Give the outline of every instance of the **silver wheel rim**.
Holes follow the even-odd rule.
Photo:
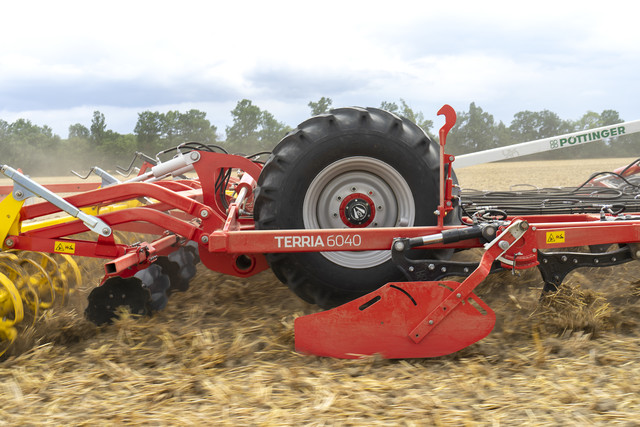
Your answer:
[[[361,193],[367,195],[375,207],[374,219],[367,227],[384,227],[413,226],[415,219],[415,206],[412,192],[404,178],[392,167],[386,163],[370,157],[357,156],[341,159],[327,166],[316,176],[307,190],[303,204],[303,220],[305,229],[348,228],[340,215],[341,202],[352,193]],[[320,252],[324,257],[335,264],[352,269],[362,269],[371,268],[388,261],[391,257],[390,250],[382,251],[352,251]]]

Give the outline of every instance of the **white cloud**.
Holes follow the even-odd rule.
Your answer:
[[[616,2],[607,6],[591,1],[543,1],[527,4],[518,2],[330,1],[317,2],[273,1],[212,2],[208,1],[113,1],[101,4],[83,1],[27,1],[3,5],[4,20],[0,32],[0,118],[25,117],[53,127],[64,138],[70,123],[89,123],[94,109],[104,112],[109,126],[120,133],[132,132],[139,111],[201,108],[221,131],[231,121],[229,112],[239,99],[248,98],[291,126],[308,116],[307,103],[324,95],[334,98],[334,105],[379,105],[382,100],[406,99],[413,107],[435,117],[435,111],[445,102],[464,110],[472,100],[499,119],[508,122],[514,113],[526,109],[550,109],[565,118],[577,118],[588,110],[617,109],[625,119],[640,118],[640,109],[636,104],[640,30],[635,22],[635,2]]]

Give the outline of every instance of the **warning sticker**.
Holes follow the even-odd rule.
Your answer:
[[[546,232],[546,243],[550,244],[563,243],[565,242],[565,231],[554,231],[550,232]]]
[[[74,254],[75,252],[75,243],[70,242],[56,241],[55,240],[54,251],[54,252],[59,253]]]

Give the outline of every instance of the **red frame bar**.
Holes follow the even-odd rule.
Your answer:
[[[208,251],[212,252],[245,253],[314,252],[320,251],[369,250],[389,250],[394,238],[402,237],[408,238],[432,235],[451,229],[464,228],[464,226],[426,227],[343,229],[297,230],[219,230],[209,235]],[[532,244],[536,249],[546,249],[600,244],[629,243],[640,242],[640,220],[632,221],[596,221],[592,215],[567,215],[560,218],[556,217],[557,222],[548,222],[553,219],[542,216],[518,217],[528,222],[532,229],[535,240]],[[457,248],[462,249],[482,246],[478,239],[474,239],[446,245],[440,244],[429,245],[432,249],[449,248]],[[548,243],[548,233],[559,233],[564,232],[564,241],[557,243]],[[561,222],[569,218],[580,221]]]

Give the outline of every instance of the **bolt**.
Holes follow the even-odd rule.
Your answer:
[[[573,261],[574,264],[577,264],[578,263],[578,259],[574,258]]]
[[[109,235],[110,233],[110,232],[109,228],[106,227],[102,229],[102,234],[105,235]]]
[[[434,321],[433,320],[429,320],[428,324],[431,325],[435,324],[434,323]]]
[[[617,260],[617,258],[616,257],[612,257],[611,260],[612,262],[616,262]]]
[[[449,155],[449,161],[453,162],[455,158],[452,154],[450,157]]]
[[[403,242],[399,241],[396,241],[394,245],[394,249],[399,252],[405,251],[404,250],[405,246]]]
[[[537,229],[534,225],[532,228],[533,231],[536,231]]]
[[[599,262],[599,259],[596,258],[596,260],[595,258],[593,262],[596,264],[600,263]]]
[[[16,198],[22,198],[24,194],[22,191],[18,190],[14,193],[14,194]]]
[[[637,258],[640,258],[640,250],[637,250],[635,254]]]
[[[114,297],[114,296],[111,292],[109,295],[109,298],[113,299]]]
[[[509,246],[509,242],[502,240],[498,242],[498,245],[500,249],[505,250],[509,249],[510,245]]]
[[[443,273],[447,271],[447,269],[444,265],[442,268],[441,266],[441,272],[443,272]]]
[[[190,153],[190,156],[191,160],[195,161],[199,160],[200,156],[199,152],[193,151]]]
[[[548,263],[548,259],[544,258],[543,261],[544,264]]]
[[[440,215],[440,211],[436,210],[435,212],[434,210],[434,215],[439,216]]]
[[[451,206],[452,204],[452,202],[451,201],[447,201],[446,204],[447,206]]]
[[[209,216],[209,212],[205,209],[202,209],[200,213],[200,216],[203,218],[207,218]]]
[[[522,221],[519,225],[520,229],[522,230],[526,230],[530,227],[529,226],[528,222],[524,221]]]
[[[433,264],[429,264],[428,267],[428,269],[432,271],[435,270],[435,265]]]
[[[13,247],[15,243],[13,239],[9,238],[8,237],[5,241],[5,245],[8,247]]]
[[[456,296],[457,298],[461,298],[461,293],[457,293]]]
[[[561,259],[562,262],[566,262],[567,261],[567,257],[566,256],[562,256]]]
[[[412,272],[416,269],[412,266],[408,266],[410,267],[408,268],[410,272]]]
[[[208,236],[204,235],[201,237],[201,241],[203,244],[207,244],[209,239],[208,240]]]
[[[464,273],[468,273],[469,272],[469,268],[468,267],[464,267],[463,271]]]
[[[532,251],[533,253],[537,253],[537,249],[535,248],[533,248]]]

